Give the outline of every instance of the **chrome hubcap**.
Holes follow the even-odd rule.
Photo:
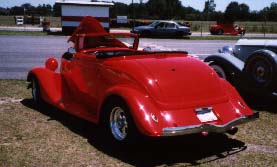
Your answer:
[[[263,77],[265,75],[265,71],[264,67],[260,66],[259,66],[256,71],[257,76],[259,77]]]
[[[120,141],[125,139],[127,135],[128,130],[128,126],[127,119],[126,115],[124,111],[121,107],[116,107],[112,109],[110,116],[110,125],[111,131],[116,140],[120,140]]]
[[[265,61],[261,61],[261,59],[259,62],[258,60],[254,66],[252,73],[252,74],[254,78],[258,83],[265,84],[270,81],[272,73],[272,69],[270,68],[270,64]]]

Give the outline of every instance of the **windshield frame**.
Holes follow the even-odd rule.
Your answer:
[[[123,47],[117,46],[108,46],[104,48],[127,48],[135,50],[139,49],[138,48],[139,39],[137,34],[127,33],[93,33],[91,34],[79,34],[77,35],[77,39],[78,39],[75,44],[75,48],[77,51],[91,49],[98,49],[102,47],[100,47],[88,48],[84,46],[85,44],[85,39],[90,37],[94,38],[93,37],[97,38],[98,37],[111,37],[111,39],[113,38],[119,41],[122,46]],[[121,41],[119,37],[124,38],[133,38],[133,45],[126,45],[126,44],[122,39]]]
[[[150,24],[147,26],[154,27],[162,21],[155,21]]]

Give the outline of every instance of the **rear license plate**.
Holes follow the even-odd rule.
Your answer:
[[[217,120],[217,118],[215,114],[213,112],[211,107],[207,107],[205,108],[199,108],[195,109],[196,113],[196,114],[198,118],[201,122],[208,122]]]

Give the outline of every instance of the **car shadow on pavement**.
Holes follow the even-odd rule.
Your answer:
[[[203,164],[220,159],[224,158],[242,151],[247,148],[244,142],[231,138],[224,134],[211,134],[207,136],[197,135],[189,135],[178,137],[152,138],[141,137],[132,144],[126,145],[121,145],[113,143],[104,135],[100,128],[96,125],[67,113],[54,108],[50,106],[39,107],[33,103],[32,99],[24,99],[21,103],[27,107],[35,110],[49,117],[50,117],[49,121],[55,120],[61,123],[71,131],[87,139],[91,145],[103,153],[120,160],[130,165],[147,167],[148,166],[170,165],[177,164],[188,166]]]

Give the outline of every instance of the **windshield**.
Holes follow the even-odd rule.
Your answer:
[[[154,27],[159,23],[161,22],[159,21],[155,21],[153,22],[148,26],[153,27]]]
[[[121,48],[134,48],[135,37],[131,36],[122,35],[114,34],[106,34],[104,35],[94,35],[90,36],[90,35],[82,37],[79,38],[79,48],[82,49],[103,48],[108,48],[112,47]]]

